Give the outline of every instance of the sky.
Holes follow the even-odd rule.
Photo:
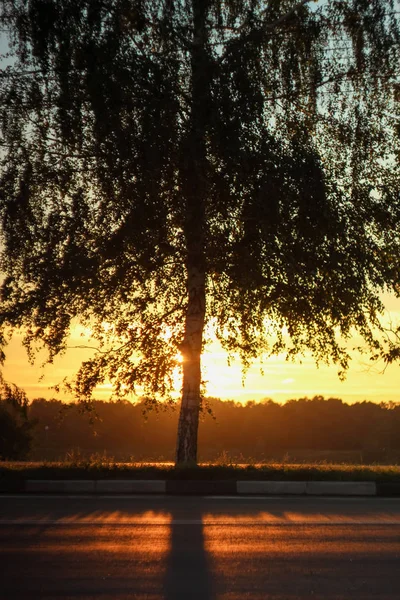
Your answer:
[[[268,397],[280,403],[292,398],[309,397],[320,395],[327,397],[339,397],[350,403],[367,400],[376,402],[387,401],[400,402],[400,390],[399,386],[400,364],[390,365],[383,374],[383,364],[371,365],[367,355],[355,355],[344,383],[339,380],[336,366],[321,365],[318,369],[310,356],[303,357],[302,361],[286,362],[285,357],[280,355],[264,361],[254,363],[248,372],[243,385],[241,367],[238,359],[228,367],[226,353],[213,341],[206,349],[202,359],[203,377],[207,382],[207,395],[242,402],[250,400],[259,401]],[[15,383],[26,391],[30,399],[41,397],[49,398],[56,397],[67,399],[61,395],[57,395],[51,387],[61,382],[66,377],[71,377],[78,368],[81,362],[91,355],[90,350],[78,348],[69,348],[65,356],[55,359],[54,364],[40,368],[44,355],[39,356],[35,365],[30,365],[21,342],[21,337],[15,336],[6,349],[6,362],[3,373],[7,381]],[[400,299],[385,295],[384,299],[388,314],[394,324],[400,321]],[[95,396],[100,399],[109,399],[111,392],[110,384],[98,387]],[[78,328],[72,332],[69,346],[76,346],[85,343]],[[177,394],[179,389],[179,381],[177,381]]]

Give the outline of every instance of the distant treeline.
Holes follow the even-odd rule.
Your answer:
[[[400,456],[400,404],[363,402],[349,405],[337,398],[324,399],[321,395],[311,399],[303,398],[281,404],[268,400],[259,403],[249,402],[245,405],[213,398],[206,400],[213,416],[205,412],[199,429],[199,461],[213,461],[220,459],[246,462],[250,460],[259,461],[271,459],[305,461],[312,459],[369,462],[373,461],[398,460]],[[77,404],[66,404],[56,400],[35,399],[29,406],[29,418],[36,420],[31,458],[53,460],[104,453],[118,460],[173,460],[178,413],[172,410],[152,411],[143,417],[144,403],[94,401],[92,413],[83,412]]]

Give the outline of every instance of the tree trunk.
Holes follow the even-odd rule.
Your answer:
[[[197,464],[197,440],[201,394],[201,356],[205,311],[205,278],[204,269],[197,269],[193,266],[188,274],[189,298],[185,328],[185,338],[182,346],[183,364],[183,382],[182,397],[178,430],[176,464]]]
[[[192,0],[193,16],[193,38],[191,63],[192,73],[192,98],[190,131],[181,174],[181,187],[186,203],[185,235],[187,251],[186,265],[187,271],[187,292],[188,302],[186,316],[184,338],[181,348],[183,359],[183,375],[182,396],[177,441],[176,464],[197,464],[197,440],[201,394],[201,357],[205,319],[205,292],[206,270],[205,247],[205,206],[207,191],[206,158],[205,135],[207,127],[207,114],[209,81],[206,46],[206,26],[207,0]]]

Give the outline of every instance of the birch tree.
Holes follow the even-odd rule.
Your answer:
[[[400,56],[399,3],[394,0],[145,0],[1,0],[2,33],[11,45],[0,72],[0,158],[1,272],[1,328],[4,344],[7,332],[21,330],[31,359],[40,346],[47,348],[49,361],[65,351],[73,322],[89,327],[95,348],[92,359],[84,361],[70,386],[77,399],[89,403],[97,384],[110,380],[115,398],[137,391],[154,403],[170,398],[177,369],[182,375],[182,389],[176,458],[178,465],[197,461],[197,429],[202,400],[201,353],[208,338],[218,339],[228,355],[239,355],[245,368],[258,356],[285,353],[290,358],[309,351],[316,361],[333,361],[344,372],[350,362],[347,341],[356,333],[373,353],[377,353],[381,291],[399,292],[399,139],[396,135]]]

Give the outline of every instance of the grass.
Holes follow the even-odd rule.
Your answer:
[[[400,465],[362,465],[317,463],[301,464],[277,463],[253,464],[204,464],[194,467],[175,468],[172,464],[152,463],[127,463],[115,462],[110,458],[105,459],[104,456],[65,462],[45,462],[41,463],[21,462],[0,462],[0,482],[19,481],[27,479],[146,479],[215,480],[235,480],[318,481],[363,481],[400,482]]]

